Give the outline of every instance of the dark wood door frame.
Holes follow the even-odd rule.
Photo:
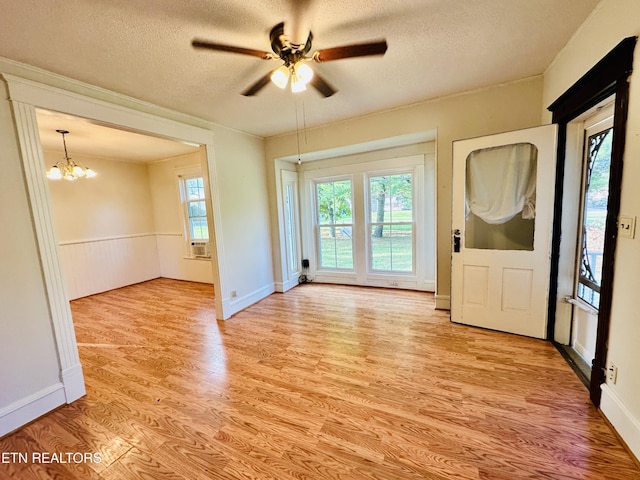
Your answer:
[[[613,288],[614,263],[617,234],[617,222],[620,206],[620,188],[622,180],[623,158],[626,136],[629,94],[628,78],[632,71],[633,55],[637,37],[628,37],[623,40],[610,52],[553,103],[547,108],[553,113],[553,122],[559,125],[555,198],[552,247],[547,339],[553,340],[554,336],[559,265],[564,176],[565,172],[565,157],[567,134],[567,124],[608,97],[615,94],[614,121],[614,129],[612,145],[608,208],[605,226],[605,244],[603,256],[602,286],[598,319],[595,357],[592,364],[590,386],[590,397],[595,406],[599,408],[601,396],[601,384],[605,382],[605,374]]]

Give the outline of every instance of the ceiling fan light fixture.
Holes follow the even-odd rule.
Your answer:
[[[271,80],[278,88],[283,89],[285,88],[288,82],[290,73],[288,68],[284,65],[283,65],[277,69],[273,72],[271,76]]]
[[[297,77],[306,84],[312,80],[314,73],[312,69],[307,64],[302,61],[298,61],[294,66],[294,70]]]
[[[294,94],[295,93],[301,92],[306,90],[306,83],[294,73],[291,76],[291,90]]]

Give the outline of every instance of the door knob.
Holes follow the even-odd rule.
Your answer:
[[[455,253],[459,253],[460,249],[461,233],[459,229],[455,229],[453,232],[453,250]]]

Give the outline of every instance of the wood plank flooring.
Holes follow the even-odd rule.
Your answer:
[[[0,463],[0,479],[95,479],[99,480],[186,479],[379,479],[488,480],[559,479],[627,480],[640,478],[640,469],[589,401],[587,391],[556,350],[547,342],[451,324],[447,312],[435,311],[433,295],[418,292],[312,284],[300,286],[287,293],[273,295],[222,323],[215,320],[212,286],[160,279],[71,302],[87,389],[86,397],[67,405],[0,440],[0,452],[86,453],[100,456],[100,462],[67,463],[17,462]]]

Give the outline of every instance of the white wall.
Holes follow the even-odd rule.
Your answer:
[[[180,200],[178,181],[178,172],[185,168],[190,167],[201,170],[201,156],[198,152],[153,162],[148,165],[149,181],[160,272],[162,277],[206,283],[213,283],[212,259],[201,259],[189,258],[186,243]]]
[[[640,457],[640,343],[640,322],[638,318],[637,292],[640,267],[640,238],[637,234],[635,239],[619,238],[616,251],[613,299],[608,354],[608,362],[614,362],[619,369],[616,384],[608,381],[603,388],[601,408],[637,457]],[[554,61],[544,76],[543,104],[543,118],[549,119],[551,114],[545,109],[624,38],[640,35],[640,3],[636,0],[603,0]],[[640,191],[635,183],[640,177],[640,114],[640,76],[635,72],[630,78],[630,100],[621,195],[621,215],[640,216]],[[636,46],[634,64],[637,73],[640,69],[640,46]]]
[[[436,286],[436,303],[439,308],[449,308],[450,278],[452,142],[456,140],[540,125],[540,107],[542,87],[541,76],[520,81],[426,102],[308,130],[301,137],[300,153],[313,152],[437,129],[436,147],[437,195],[437,230],[436,247],[437,257]],[[271,217],[275,222],[278,217],[275,180],[276,176],[274,160],[296,154],[297,148],[296,135],[292,134],[266,139],[266,157],[271,199]],[[274,223],[272,230],[272,242],[279,247],[274,249],[274,265],[281,265],[278,232],[278,225]],[[280,272],[276,271],[276,281],[282,281],[279,277]]]

